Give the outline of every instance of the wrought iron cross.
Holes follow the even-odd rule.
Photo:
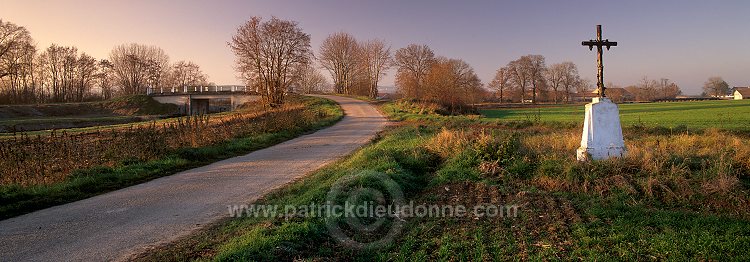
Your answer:
[[[583,41],[581,45],[588,46],[592,51],[595,45],[596,46],[598,55],[597,60],[598,67],[597,76],[598,80],[597,85],[597,90],[600,97],[605,97],[605,90],[603,72],[603,47],[606,47],[608,51],[611,46],[617,46],[617,42],[610,42],[608,39],[602,40],[602,34],[601,25],[597,25],[597,36],[596,40]]]

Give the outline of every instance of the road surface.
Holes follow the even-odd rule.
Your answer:
[[[83,200],[0,221],[0,261],[85,261],[122,260],[146,250],[150,247],[169,242],[189,234],[203,225],[210,224],[229,215],[227,204],[245,204],[276,188],[349,154],[372,139],[386,124],[385,118],[370,104],[356,99],[333,96],[324,96],[338,102],[345,111],[346,116],[334,126],[261,150],[176,174]]]

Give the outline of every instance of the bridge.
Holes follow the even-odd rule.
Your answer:
[[[177,105],[183,113],[192,115],[216,112],[231,111],[248,102],[260,100],[260,96],[257,90],[250,89],[246,86],[238,85],[216,85],[214,86],[191,86],[164,88],[147,88],[147,94],[160,103],[168,103]]]

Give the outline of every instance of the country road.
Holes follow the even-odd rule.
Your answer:
[[[0,221],[0,261],[86,261],[123,260],[150,247],[172,241],[229,215],[227,205],[247,203],[276,188],[349,154],[372,139],[386,124],[385,118],[370,104],[356,99],[333,96],[323,96],[338,102],[345,111],[346,116],[334,126],[261,150],[176,174],[83,200]]]

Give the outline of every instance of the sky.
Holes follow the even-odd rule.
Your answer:
[[[605,80],[621,86],[636,84],[645,76],[651,79],[667,78],[679,85],[685,94],[699,94],[704,83],[710,76],[721,76],[732,86],[750,86],[750,1],[604,1],[533,1],[491,1],[325,0],[291,1],[287,0],[243,1],[95,0],[4,0],[0,5],[0,19],[26,27],[42,50],[53,43],[66,46],[73,46],[99,59],[107,58],[114,46],[127,43],[154,45],[163,48],[173,61],[188,60],[198,64],[215,84],[241,84],[234,69],[234,56],[227,44],[239,26],[253,16],[270,17],[297,21],[304,32],[311,34],[313,50],[317,53],[320,43],[330,34],[341,31],[350,33],[360,40],[379,38],[390,44],[393,51],[413,43],[429,45],[439,56],[462,59],[472,65],[484,83],[488,83],[498,68],[523,55],[538,54],[545,56],[547,65],[567,61],[576,63],[582,77],[596,80],[596,53],[581,45],[581,41],[595,38],[595,25],[602,24],[604,38],[620,43],[604,54]],[[380,85],[393,86],[395,70],[390,70]]]

